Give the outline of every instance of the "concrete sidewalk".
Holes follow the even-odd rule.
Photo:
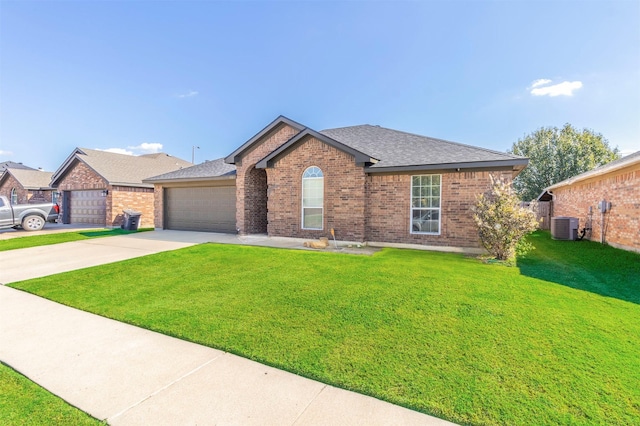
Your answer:
[[[60,397],[97,418],[114,425],[236,424],[249,425],[381,425],[386,424],[445,425],[451,423],[369,397],[336,388],[220,351],[156,333],[68,307],[0,285],[0,360]],[[261,237],[239,237],[234,235],[172,231],[155,231],[33,248],[0,252],[0,280],[3,284],[185,247],[206,242],[245,244],[302,249],[300,240]]]

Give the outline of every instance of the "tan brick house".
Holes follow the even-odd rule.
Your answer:
[[[616,247],[640,252],[640,151],[548,187],[546,192],[552,194],[553,216],[565,216],[578,218],[580,222],[579,229],[588,228],[592,230],[585,235],[589,239],[609,244]],[[603,200],[607,208],[603,212],[600,205]]]
[[[178,215],[194,215],[205,198],[205,214],[200,211],[201,229],[226,232],[236,231],[242,234],[266,234],[273,236],[312,238],[328,236],[334,228],[337,240],[386,244],[417,244],[431,246],[477,249],[480,245],[470,209],[477,195],[489,189],[491,174],[511,179],[527,165],[527,158],[370,125],[315,131],[281,115],[227,157],[145,180],[156,187],[156,227],[168,229],[199,229],[189,220],[175,222]],[[192,207],[185,209],[175,202],[179,197]]]
[[[14,167],[9,165],[0,176],[0,195],[6,196],[12,204],[35,204],[56,201],[55,191],[50,185],[51,178],[53,173],[26,167]]]
[[[85,223],[111,227],[123,224],[123,210],[134,210],[142,213],[140,227],[154,226],[154,185],[142,182],[144,178],[191,166],[191,163],[163,153],[133,156],[77,147],[52,176],[51,184],[61,195],[61,215],[63,223]]]

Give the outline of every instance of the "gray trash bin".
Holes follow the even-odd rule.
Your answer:
[[[134,231],[138,230],[140,219],[142,213],[132,210],[123,210],[124,216],[124,221],[121,227],[122,229]]]

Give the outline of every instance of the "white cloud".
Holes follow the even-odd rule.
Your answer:
[[[581,81],[565,81],[561,83],[549,85],[552,80],[540,79],[534,81],[529,89],[531,94],[535,96],[548,96],[552,97],[561,96],[573,96],[574,91],[582,88],[583,84]]]
[[[0,150],[0,156],[12,156],[13,154],[14,153],[10,151]]]
[[[134,155],[134,153],[133,152],[126,149],[120,148],[109,148],[107,149],[96,149],[99,151],[109,152],[114,153],[128,155]]]
[[[191,90],[185,94],[182,94],[178,95],[178,98],[183,98],[194,97],[198,95],[200,93],[197,91]]]
[[[545,85],[552,82],[552,80],[546,79],[540,79],[533,81],[531,85],[531,88],[534,88],[543,85]]]
[[[144,154],[148,154],[157,153],[161,152],[163,148],[163,145],[159,143],[143,143],[137,146],[128,146],[127,149]]]
[[[114,153],[134,156],[135,155],[140,155],[158,153],[162,151],[163,145],[159,143],[142,143],[137,146],[129,146],[126,148],[118,148],[98,149],[96,150]]]

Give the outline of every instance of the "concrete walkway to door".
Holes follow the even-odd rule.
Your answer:
[[[366,396],[330,386],[214,349],[191,343],[71,308],[8,287],[0,286],[0,360],[60,397],[97,418],[114,425],[178,424],[315,425],[349,424],[354,425],[444,425],[448,422]],[[0,252],[0,282],[5,283],[165,251],[205,242],[243,242],[233,235],[170,231],[155,231],[4,252]],[[283,241],[271,245],[299,247],[299,241]],[[266,239],[254,238],[251,243],[265,245]],[[34,268],[37,264],[49,264]]]

